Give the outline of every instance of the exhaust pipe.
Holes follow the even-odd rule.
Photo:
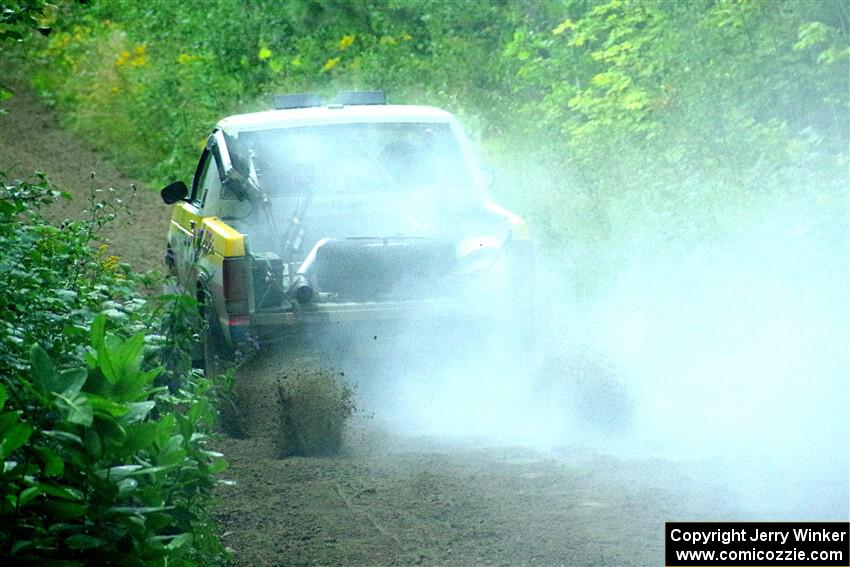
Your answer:
[[[314,291],[305,275],[300,273],[296,273],[288,291],[288,295],[303,305],[309,304],[312,300],[314,296]]]
[[[299,304],[306,305],[312,302],[315,296],[314,290],[310,280],[310,276],[315,269],[315,262],[319,249],[332,239],[328,238],[323,238],[317,242],[301,264],[292,281],[287,291],[287,296],[296,300]]]

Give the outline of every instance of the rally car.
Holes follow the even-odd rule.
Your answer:
[[[274,110],[231,116],[220,121],[210,134],[190,186],[178,180],[160,191],[165,204],[174,204],[165,262],[180,283],[197,295],[206,324],[204,359],[207,370],[250,342],[284,341],[296,331],[332,326],[349,329],[352,336],[372,322],[441,320],[446,325],[497,318],[520,327],[530,321],[534,256],[525,220],[487,199],[488,175],[479,165],[471,144],[453,114],[434,107],[386,104],[382,91],[340,93],[330,104],[311,94],[277,96]]]

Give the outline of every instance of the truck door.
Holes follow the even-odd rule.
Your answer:
[[[196,241],[204,216],[215,216],[213,201],[218,198],[222,182],[222,174],[221,159],[214,136],[211,136],[201,157],[194,176],[189,198],[178,205],[174,212],[172,229],[170,232],[169,245],[172,251],[178,280],[191,287],[198,280],[197,263],[199,251]]]

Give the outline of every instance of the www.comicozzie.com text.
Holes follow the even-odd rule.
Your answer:
[[[694,544],[713,544],[720,543],[726,545],[733,542],[744,542],[748,541],[759,542],[778,542],[784,546],[792,535],[795,542],[841,542],[845,541],[846,532],[825,529],[815,530],[809,528],[784,530],[762,530],[757,528],[750,530],[745,528],[735,529],[719,529],[707,531],[693,531],[676,528],[669,533],[672,541],[682,541]]]

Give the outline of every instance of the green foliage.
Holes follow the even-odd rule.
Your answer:
[[[0,172],[0,237],[3,247],[0,257],[0,272],[6,285],[6,291],[0,299],[0,309],[4,314],[0,331],[0,366],[20,371],[28,367],[28,348],[38,340],[53,357],[65,353],[79,357],[82,349],[80,337],[87,334],[88,324],[99,311],[104,310],[113,318],[126,320],[128,324],[141,329],[142,323],[136,314],[144,301],[133,293],[136,283],[131,279],[129,266],[120,264],[116,257],[107,255],[107,247],[92,250],[90,246],[98,227],[114,216],[116,205],[113,199],[102,199],[93,190],[89,206],[90,218],[85,221],[69,222],[60,227],[47,225],[32,206],[49,202],[55,194],[49,187],[42,174],[29,181],[6,182],[6,175]],[[116,302],[115,298],[124,298],[124,302]]]
[[[40,21],[48,5],[47,0],[12,0],[4,3],[3,8],[0,12],[0,42],[11,40],[19,40],[23,39],[25,32],[31,29],[47,32],[49,28],[44,27]]]
[[[698,242],[748,222],[742,211],[752,212],[789,191],[815,193],[838,208],[848,162],[848,10],[845,2],[585,0],[486,2],[445,2],[437,0],[300,1],[213,2],[200,9],[190,2],[114,0],[71,11],[59,3],[60,22],[48,38],[33,35],[16,55],[32,73],[37,87],[63,109],[70,125],[115,157],[128,173],[161,182],[190,176],[205,134],[217,119],[230,113],[267,108],[271,93],[369,88],[385,88],[391,101],[442,105],[456,112],[479,136],[498,172],[496,190],[500,199],[529,217],[542,240],[568,250],[585,288],[595,288],[630,249],[673,241]]]
[[[171,343],[182,344],[177,336],[155,334],[163,309],[179,317],[178,298],[160,298],[152,309],[136,290],[144,280],[92,245],[102,227],[121,209],[109,195],[101,200],[93,190],[88,219],[51,227],[36,210],[56,196],[43,176],[9,182],[4,174],[0,204],[0,276],[8,284],[0,308],[0,555],[4,562],[25,563],[61,561],[69,565],[193,565],[221,561],[222,553],[202,506],[214,484],[213,475],[227,467],[221,455],[207,450],[205,433],[212,428],[216,411],[210,391],[217,386],[173,359],[190,359],[189,351],[176,352]],[[162,386],[163,362],[169,365],[169,387]],[[173,325],[164,331],[186,333],[187,325]]]

